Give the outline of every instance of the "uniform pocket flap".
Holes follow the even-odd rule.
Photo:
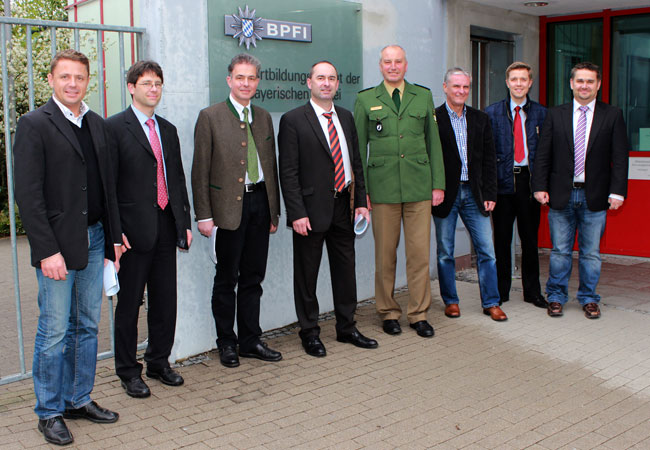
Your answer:
[[[369,120],[372,121],[380,121],[384,119],[388,116],[388,111],[384,110],[379,110],[375,111],[371,111],[369,115]]]
[[[420,119],[426,117],[426,111],[424,110],[419,110],[415,109],[417,110],[409,110],[408,114],[412,117],[413,117]]]
[[[385,163],[385,158],[383,157],[370,157],[368,161],[368,166],[371,167],[379,167],[384,165]]]
[[[429,163],[429,159],[427,155],[419,155],[416,157],[416,161],[421,164],[427,164]]]

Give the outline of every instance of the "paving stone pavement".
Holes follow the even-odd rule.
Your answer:
[[[626,259],[604,263],[602,290],[611,296],[603,298],[603,318],[587,321],[575,299],[566,306],[564,318],[549,318],[544,311],[523,302],[515,280],[510,301],[503,306],[510,319],[502,323],[492,322],[481,310],[476,282],[458,281],[462,315],[458,320],[444,317],[437,281],[431,282],[435,301],[428,316],[437,331],[433,339],[420,339],[402,318],[403,335],[389,336],[383,333],[372,303],[361,307],[357,313],[358,327],[365,334],[379,340],[379,349],[365,350],[335,341],[334,321],[323,321],[321,336],[329,354],[323,359],[305,355],[295,329],[268,340],[270,346],[282,352],[285,359],[275,364],[242,358],[240,367],[231,370],[220,365],[217,352],[208,353],[179,368],[187,383],[181,387],[169,387],[149,379],[153,395],[143,401],[127,397],[114,374],[113,359],[99,362],[94,397],[101,405],[120,412],[119,422],[105,426],[84,421],[67,421],[75,437],[74,447],[82,449],[128,448],[156,448],[283,449],[287,448],[458,449],[650,449],[650,299],[650,264],[645,260]],[[0,449],[46,447],[37,427],[31,379],[0,386]],[[398,299],[405,309],[409,292],[403,292]],[[623,284],[624,276],[634,280]]]

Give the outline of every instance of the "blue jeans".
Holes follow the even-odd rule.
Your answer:
[[[65,408],[79,408],[89,403],[95,377],[97,354],[97,336],[101,310],[103,275],[104,245],[104,232],[100,222],[88,228],[88,265],[82,270],[69,270],[66,279],[57,281],[44,276],[40,269],[35,269],[39,286],[38,301],[40,312],[35,340],[35,345],[32,371],[36,401],[35,411],[40,419],[47,419],[61,415]]]
[[[605,229],[606,219],[606,211],[590,211],[587,206],[584,189],[573,189],[569,203],[563,210],[550,209],[548,216],[551,238],[553,246],[550,257],[549,276],[546,286],[548,301],[564,304],[568,301],[568,284],[572,269],[572,251],[577,229],[578,235],[579,259],[579,286],[577,298],[581,305],[599,302],[600,297],[595,291],[599,280],[601,268],[601,260],[599,251],[600,241]]]
[[[441,296],[445,304],[459,304],[455,281],[455,264],[454,253],[456,224],[459,215],[470,234],[477,256],[477,266],[482,307],[487,308],[499,305],[500,299],[498,289],[495,256],[490,218],[482,215],[475,201],[469,185],[461,184],[456,198],[448,216],[444,218],[434,217],[437,243],[437,266]]]

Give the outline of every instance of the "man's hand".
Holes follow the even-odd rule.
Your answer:
[[[543,191],[539,191],[534,193],[534,196],[537,201],[543,205],[547,204],[549,201],[549,196],[547,192]]]
[[[370,216],[368,208],[360,207],[359,208],[355,208],[355,221],[357,216],[362,215],[369,224],[370,222]]]
[[[123,232],[122,237],[123,243],[121,247],[121,253],[125,253],[126,251],[131,249],[131,247],[128,239],[124,233]]]
[[[294,221],[293,220],[292,226],[294,231],[300,235],[304,236],[308,236],[308,231],[311,231],[311,227],[310,222],[308,217],[303,217],[305,218],[298,219]]]
[[[610,210],[615,210],[622,206],[623,205],[623,201],[622,200],[610,197],[608,200],[610,206],[609,207]]]
[[[493,211],[495,207],[496,203],[497,202],[491,201],[485,201],[484,204],[485,210],[488,212]]]
[[[209,238],[210,237],[212,233],[212,229],[214,228],[214,222],[211,218],[210,220],[202,221],[198,222],[198,229],[200,233],[204,236]]]
[[[190,247],[192,242],[193,236],[192,238],[192,233],[190,229],[188,229],[186,230],[187,234],[187,247],[186,251],[189,250]]]
[[[123,252],[122,250],[123,246],[119,245],[114,245],[115,260],[114,263],[116,273],[119,272],[120,267],[120,263],[119,262]],[[109,260],[105,258],[104,265],[105,266],[107,265]]]
[[[271,235],[272,234],[276,232],[278,227],[271,222],[269,231],[270,231]]]
[[[61,280],[66,280],[66,276],[68,272],[66,266],[64,259],[60,252],[48,257],[41,260],[41,270],[44,276],[58,281]]]
[[[438,189],[433,189],[432,192],[432,206],[437,206],[441,204],[444,200],[444,190]]]
[[[369,195],[367,193],[366,197],[367,201],[367,209],[370,211],[372,211],[372,207]]]

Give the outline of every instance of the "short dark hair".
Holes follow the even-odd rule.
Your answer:
[[[331,65],[335,70],[337,76],[338,78],[338,70],[337,70],[335,65],[329,61],[327,60],[322,60],[315,63],[311,66],[310,71],[308,77],[310,79],[312,78],[315,66],[325,63]]]
[[[591,71],[596,72],[597,76],[597,80],[600,81],[601,79],[601,71],[599,66],[591,62],[579,62],[571,69],[570,78],[574,80],[575,73],[579,70],[587,70]]]
[[[136,84],[140,77],[142,77],[145,73],[149,72],[153,73],[161,79],[161,82],[164,82],[162,69],[159,64],[153,61],[149,60],[142,61],[138,61],[131,66],[128,71],[126,75],[126,80],[127,84]]]
[[[53,73],[55,68],[60,60],[64,59],[78,62],[82,63],[86,67],[88,74],[90,74],[89,65],[89,60],[84,54],[73,49],[67,49],[58,52],[53,58],[50,65],[50,73]]]
[[[506,76],[506,80],[508,79],[509,75],[509,73],[513,70],[518,70],[523,69],[528,71],[529,78],[533,79],[533,71],[531,66],[526,63],[520,61],[516,61],[509,65],[506,70],[505,74]]]
[[[261,66],[261,62],[255,57],[251,55],[245,53],[241,53],[233,57],[228,67],[228,75],[231,76],[235,66],[238,64],[247,64],[255,66],[256,70],[257,77],[260,78]]]

